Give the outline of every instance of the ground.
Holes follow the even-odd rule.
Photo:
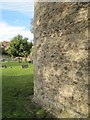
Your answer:
[[[2,69],[2,93],[3,91],[2,98],[2,112],[3,118],[46,118],[51,117],[51,115],[45,112],[42,108],[37,105],[32,101],[32,97],[34,92],[33,90],[34,82],[33,77],[34,69],[33,64],[29,63],[25,63],[11,62],[3,62],[2,65],[6,65],[7,68],[1,68],[0,67],[0,71]],[[27,64],[30,66],[27,68],[22,68],[22,64]]]

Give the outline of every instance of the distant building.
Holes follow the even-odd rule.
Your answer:
[[[5,49],[6,50],[7,50],[10,44],[11,43],[7,41],[3,41],[2,43],[1,41],[1,47]]]

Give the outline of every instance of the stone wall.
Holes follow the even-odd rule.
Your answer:
[[[34,45],[35,49],[34,54],[35,76],[34,87],[34,96],[35,100],[47,110],[57,117],[60,118],[87,118],[88,116],[88,4],[90,3],[59,3],[51,2],[47,3],[43,2],[42,3],[38,2],[36,3],[35,4],[35,13],[34,20],[35,18],[34,28],[35,32],[34,39]]]

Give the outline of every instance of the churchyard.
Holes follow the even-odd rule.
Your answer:
[[[46,118],[51,116],[47,113],[39,106],[35,103],[34,103],[32,99],[33,97],[34,91],[33,86],[34,88],[34,68],[32,63],[22,62],[21,63],[15,62],[2,62],[1,64],[0,71],[2,71],[2,114],[3,118]],[[24,65],[29,66],[23,68]],[[2,67],[2,66],[6,66],[7,67]]]

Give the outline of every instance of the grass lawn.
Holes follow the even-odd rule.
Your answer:
[[[32,96],[34,92],[33,89],[34,84],[33,81],[33,70],[34,72],[33,64],[27,63],[29,66],[29,68],[22,68],[21,65],[25,63],[11,62],[3,62],[2,65],[7,65],[7,68],[2,68],[2,94],[3,92],[2,99],[2,112],[3,118],[46,118],[51,116],[47,113],[41,108],[36,106],[35,103],[33,103],[31,98],[29,97]],[[0,69],[1,71],[1,67]]]

